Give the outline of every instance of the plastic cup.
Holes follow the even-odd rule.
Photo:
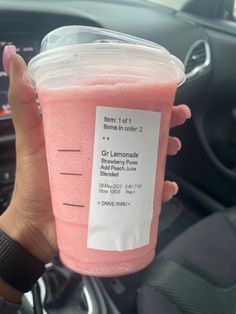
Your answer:
[[[138,38],[98,28],[78,26],[68,26],[54,30],[43,39],[41,46],[41,53],[32,59],[28,66],[27,77],[36,88],[42,110],[53,210],[55,216],[58,244],[62,263],[72,270],[82,274],[98,276],[115,276],[129,274],[145,268],[154,259],[162,195],[171,110],[177,87],[185,81],[183,64],[165,49],[158,45]]]

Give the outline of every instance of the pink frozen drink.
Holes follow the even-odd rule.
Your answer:
[[[182,63],[158,45],[118,33],[86,27],[71,26],[56,30],[46,36],[42,44],[44,52],[35,57],[29,64],[28,76],[36,86],[42,110],[53,208],[56,221],[56,229],[61,261],[67,267],[82,274],[100,276],[115,276],[129,274],[142,269],[148,265],[154,257],[156,244],[168,140],[170,116],[177,86],[184,80],[184,75]],[[59,43],[51,40],[56,34],[60,38]]]

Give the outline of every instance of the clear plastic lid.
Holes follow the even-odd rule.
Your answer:
[[[108,60],[108,56],[112,56],[112,64],[119,63],[122,56],[125,67],[124,55],[127,60],[127,65],[131,64],[133,58],[134,66],[143,62],[143,67],[147,66],[147,63],[160,65],[166,68],[166,72],[171,73],[170,79],[175,79],[179,87],[185,80],[184,65],[179,59],[169,53],[166,49],[159,45],[149,41],[136,37],[108,30],[86,26],[78,26],[65,26],[54,30],[46,35],[41,42],[41,46],[40,53],[29,62],[28,69],[26,76],[31,83],[36,86],[42,83],[42,76],[45,76],[45,72],[50,71],[54,73],[51,77],[55,77],[56,70],[61,74],[65,65],[73,70],[73,63],[82,68],[86,65],[91,67],[92,64],[98,64]]]
[[[41,53],[54,49],[61,48],[67,46],[82,44],[88,44],[95,43],[99,44],[103,43],[109,43],[130,44],[148,47],[156,49],[165,53],[170,54],[167,50],[161,46],[150,41],[145,40],[140,38],[116,32],[110,30],[92,27],[86,26],[79,26],[74,25],[70,26],[66,26],[58,28],[52,31],[46,35],[43,39],[41,43]]]

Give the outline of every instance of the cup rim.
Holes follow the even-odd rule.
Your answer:
[[[176,71],[176,78],[177,86],[181,85],[185,82],[186,78],[184,70],[184,64],[176,57],[163,47],[155,43],[136,37],[112,31],[106,29],[102,29],[86,26],[66,26],[55,30],[46,35],[42,41],[42,43],[51,35],[64,29],[68,31],[72,28],[85,33],[90,31],[115,38],[123,39],[121,41],[93,42],[65,45],[54,48],[41,52],[30,60],[25,76],[28,81],[35,87],[35,72],[40,66],[55,63],[62,60],[67,56],[69,51],[72,55],[77,53],[83,55],[93,50],[97,52],[114,52],[119,49],[124,51],[125,50],[140,53],[144,56],[155,56],[155,62],[161,64],[166,64],[171,67]],[[159,56],[160,60],[157,60]]]

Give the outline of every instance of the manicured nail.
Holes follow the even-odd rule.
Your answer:
[[[13,45],[7,45],[9,46],[5,46],[4,49],[3,53],[3,57],[2,61],[4,69],[8,76],[9,76],[10,70],[10,64],[12,55],[16,53],[16,47]]]
[[[176,195],[177,194],[179,189],[177,183],[173,181],[172,184],[173,191],[173,195]]]

